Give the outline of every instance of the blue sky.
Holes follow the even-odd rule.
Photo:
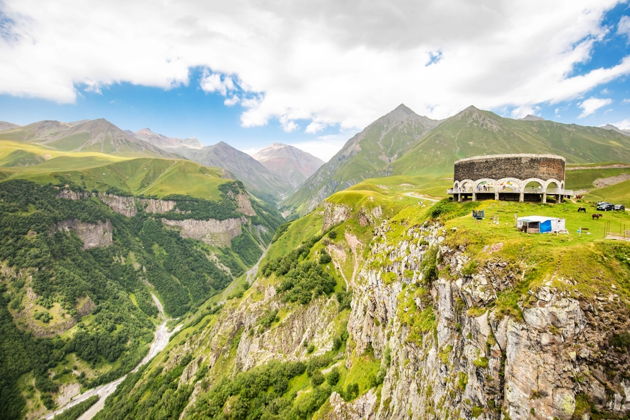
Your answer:
[[[488,0],[474,4],[462,0],[413,2],[404,1],[376,2],[368,8],[348,2],[299,2],[283,7],[242,0],[220,5],[188,0],[170,6],[145,0],[98,2],[67,0],[41,2],[34,0],[0,0],[0,120],[23,124],[45,119],[69,121],[104,117],[124,129],[136,130],[145,127],[173,137],[195,137],[209,145],[223,140],[242,150],[253,151],[274,142],[290,143],[327,159],[353,134],[378,117],[403,102],[422,115],[443,119],[471,104],[514,118],[531,113],[556,121],[597,126],[612,122],[630,129],[630,6],[628,1],[601,0],[531,1],[518,4],[505,0]]]

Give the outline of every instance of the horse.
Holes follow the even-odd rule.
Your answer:
[[[603,218],[603,214],[597,213],[593,214],[592,215],[592,220],[596,220],[601,218],[602,216]]]
[[[577,210],[578,214],[579,213],[581,212],[586,213],[587,209],[584,207],[579,207]]]

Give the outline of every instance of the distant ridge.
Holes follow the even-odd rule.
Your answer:
[[[176,156],[138,138],[132,134],[122,130],[104,118],[92,120],[84,120],[73,122],[64,122],[48,120],[37,122],[24,126],[14,128],[0,132],[0,139],[19,141],[44,145],[50,148],[63,151],[82,151],[99,152],[117,155],[127,156],[168,157],[172,158]]]
[[[1,131],[18,128],[19,126],[19,125],[4,121],[0,121],[0,131]]]
[[[138,138],[160,148],[168,151],[172,151],[172,149],[179,147],[186,147],[196,149],[201,149],[203,146],[197,138],[189,138],[183,139],[170,137],[154,132],[150,128],[145,128],[132,133]]]
[[[173,150],[185,157],[189,159],[207,166],[219,167],[226,170],[237,179],[242,181],[249,191],[268,199],[277,200],[287,194],[290,189],[289,183],[275,175],[259,162],[251,156],[231,146],[224,142],[220,142],[214,145],[204,147],[200,149],[194,149],[187,147],[179,147]]]
[[[602,128],[608,130],[614,131],[621,134],[628,136],[630,136],[630,130],[626,130],[622,129],[619,128],[614,125],[610,124],[607,124],[601,127]]]
[[[439,124],[440,122],[417,114],[405,105],[401,104],[392,111],[376,120],[359,133],[351,138],[337,154],[321,167],[286,201],[284,205],[303,214],[311,210],[322,200],[335,192],[346,188],[366,178],[387,175],[391,172],[391,163],[399,157],[403,155],[417,142],[419,138]]]
[[[521,119],[521,120],[530,121],[544,121],[544,118],[535,115],[529,114],[522,118]]]
[[[322,160],[293,146],[279,143],[275,143],[253,154],[253,157],[279,178],[285,179],[292,188],[297,188],[321,166],[325,163]]]

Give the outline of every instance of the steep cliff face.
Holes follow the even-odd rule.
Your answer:
[[[622,372],[630,363],[627,355],[608,343],[619,331],[627,331],[630,324],[627,307],[618,294],[604,294],[591,301],[578,298],[549,284],[529,292],[526,307],[521,307],[523,317],[511,317],[495,306],[503,291],[514,287],[527,274],[525,268],[510,266],[499,260],[486,262],[472,275],[464,269],[469,260],[464,251],[442,245],[445,233],[439,226],[423,226],[408,231],[408,239],[387,244],[384,223],[379,234],[384,242],[376,241],[372,248],[372,255],[386,255],[387,263],[375,269],[365,268],[355,289],[348,329],[359,353],[371,346],[378,358],[388,353],[391,360],[383,383],[380,402],[368,414],[369,418],[403,418],[412,412],[414,418],[476,417],[481,418],[549,418],[570,419],[585,413],[585,404],[592,404],[600,410],[622,415],[630,410],[630,383]],[[450,277],[440,275],[431,279],[422,267],[433,263],[426,258],[439,259],[439,273],[450,273]],[[367,261],[367,266],[382,263],[376,258]]]
[[[80,238],[83,243],[83,249],[89,249],[101,247],[107,247],[113,243],[113,230],[111,222],[108,220],[95,223],[90,223],[82,222],[75,219],[59,222],[56,226],[56,230],[64,232],[72,231]]]
[[[199,240],[213,246],[230,247],[232,240],[243,233],[243,225],[248,224],[248,219],[257,215],[249,195],[243,191],[230,191],[226,193],[227,199],[235,206],[235,214],[245,216],[222,219],[207,218],[203,219],[193,218],[179,218],[175,220],[161,218],[162,224],[176,229],[182,237]],[[96,197],[115,212],[127,217],[135,217],[140,210],[149,214],[162,215],[173,214],[177,215],[190,214],[191,210],[182,210],[178,208],[178,201],[174,200],[159,199],[124,196],[104,192],[94,193],[83,191],[76,191],[69,188],[61,188],[57,197],[74,201],[90,199],[92,197]],[[269,231],[267,227],[260,225],[254,225],[251,231],[259,243],[265,243],[268,239]],[[102,232],[100,227],[93,233],[87,232],[90,230],[79,226],[75,223],[71,229],[81,233],[80,237],[97,236]],[[85,245],[89,248],[103,245]],[[69,226],[64,226],[67,231]]]
[[[238,236],[242,233],[242,220],[238,218],[230,218],[232,219],[220,220],[209,219],[207,220],[196,220],[192,219],[178,220],[161,219],[162,223],[167,226],[176,228],[182,237],[200,240],[208,244],[212,245],[225,247],[230,245],[232,239]]]
[[[310,239],[303,225],[296,221],[271,247],[291,250],[281,259],[267,260],[250,288],[199,315],[184,333],[174,338],[166,355],[128,383],[112,402],[103,419],[172,407],[173,402],[167,397],[151,409],[142,404],[142,396],[151,386],[151,381],[176,381],[181,404],[175,415],[194,418],[213,417],[218,411],[229,417],[238,412],[249,413],[254,409],[271,416],[310,416],[321,419],[441,419],[445,418],[514,419],[556,419],[621,418],[630,412],[629,297],[626,281],[630,269],[627,265],[628,247],[604,243],[578,244],[562,255],[561,261],[587,261],[586,276],[570,263],[569,268],[538,252],[539,238],[519,235],[506,226],[505,240],[490,241],[467,228],[466,222],[448,221],[469,212],[453,203],[454,213],[442,218],[439,212],[410,206],[396,209],[330,203],[324,207],[322,233]],[[274,398],[266,394],[254,404],[239,386],[265,380],[265,368],[280,372],[283,365],[302,361],[307,368],[290,377]],[[303,294],[312,272],[300,271],[314,262],[336,280],[335,293]],[[556,244],[568,239],[553,238],[542,241],[553,254]],[[297,300],[289,294],[299,289]]]

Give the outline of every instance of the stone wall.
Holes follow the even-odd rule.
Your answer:
[[[511,177],[520,179],[537,178],[545,180],[553,178],[562,181],[565,179],[565,161],[563,157],[552,155],[502,155],[473,157],[456,161],[454,167],[454,181],[461,181],[467,179],[475,180],[483,178],[499,179]]]

